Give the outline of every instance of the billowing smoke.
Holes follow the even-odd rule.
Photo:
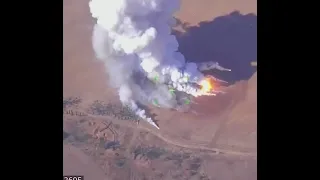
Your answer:
[[[184,56],[178,50],[178,43],[175,36],[171,35],[171,27],[176,24],[173,15],[179,8],[180,4],[179,0],[90,0],[89,5],[92,17],[98,19],[93,31],[93,47],[98,59],[103,61],[109,75],[110,83],[113,87],[118,89],[120,99],[123,104],[131,107],[133,111],[142,118],[157,127],[150,118],[146,117],[144,110],[138,107],[137,102],[143,104],[147,104],[151,103],[157,106],[167,108],[178,108],[181,104],[181,100],[190,96],[215,95],[214,92],[201,91],[201,83],[205,78],[199,69],[205,70],[215,68],[222,68],[217,63],[211,62],[198,64],[192,63],[186,63]],[[176,91],[181,93],[173,93],[172,88]]]

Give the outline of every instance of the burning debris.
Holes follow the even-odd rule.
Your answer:
[[[137,102],[144,105],[151,103],[161,108],[176,109],[180,106],[178,100],[190,95],[195,97],[202,96],[213,96],[220,92],[216,85],[220,80],[210,76],[204,76],[201,71],[212,69],[216,69],[224,71],[231,71],[228,69],[224,68],[217,63],[212,61],[199,63],[186,62],[185,58],[178,50],[178,44],[175,36],[171,34],[171,27],[175,25],[176,21],[173,15],[179,8],[180,5],[179,0],[92,0],[88,3],[93,18],[97,19],[93,32],[92,40],[94,50],[98,59],[104,62],[105,67],[109,75],[111,86],[118,89],[119,96],[122,104],[130,107],[135,114],[152,125],[159,129],[152,119],[145,114],[145,110],[138,106]],[[171,90],[183,92],[178,95]]]

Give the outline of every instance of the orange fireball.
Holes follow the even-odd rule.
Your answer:
[[[214,85],[213,80],[209,78],[204,78],[206,79],[201,80],[199,84],[200,84],[201,88],[201,91],[205,92],[209,92],[213,90],[214,89]]]

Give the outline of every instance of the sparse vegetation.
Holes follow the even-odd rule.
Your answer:
[[[104,166],[110,166],[121,171],[125,170],[129,164],[127,151],[130,150],[133,155],[134,153],[134,159],[138,158],[139,160],[132,163],[142,168],[147,168],[151,160],[158,160],[155,162],[166,161],[172,169],[178,171],[175,173],[169,173],[164,170],[164,175],[161,168],[156,170],[153,169],[152,174],[153,177],[162,178],[166,176],[175,178],[176,179],[185,179],[212,180],[207,174],[201,172],[202,168],[202,159],[195,156],[199,152],[203,152],[199,154],[206,154],[208,150],[202,150],[194,151],[183,149],[175,149],[174,153],[159,147],[146,146],[149,142],[143,142],[141,146],[138,142],[145,140],[152,141],[152,135],[146,137],[146,134],[153,134],[152,132],[142,131],[137,131],[140,136],[132,143],[137,143],[134,149],[131,142],[133,135],[132,130],[127,131],[127,129],[122,127],[118,123],[112,124],[115,121],[104,122],[95,121],[92,117],[88,117],[70,118],[70,120],[74,120],[74,124],[79,126],[71,129],[72,131],[70,135],[68,132],[63,132],[64,143],[69,143],[77,147],[81,147],[88,155],[96,157],[96,161],[104,163]],[[106,104],[101,101],[95,101],[90,107],[90,113],[95,115],[112,116],[122,120],[129,119],[133,119],[134,115],[128,107],[123,107],[110,104]],[[88,132],[92,133],[96,128],[99,133],[96,138],[92,138],[92,136],[80,130],[86,130],[87,123],[90,123],[90,127]],[[69,107],[77,104],[82,101],[69,98],[67,103],[64,100],[64,107]],[[76,109],[70,108],[63,111],[73,115],[79,115],[80,109]],[[103,129],[104,123],[107,130],[109,128],[115,137],[113,140],[109,136]],[[122,132],[119,136],[112,131],[118,131],[118,130]],[[121,141],[121,147],[118,141],[119,138]],[[85,116],[88,116],[87,112],[84,112]],[[118,150],[112,153],[112,149]],[[69,115],[64,117],[69,119]],[[106,161],[110,164],[105,165]],[[113,141],[105,141],[108,139]],[[115,152],[116,155],[112,156]],[[110,127],[114,127],[114,130]]]
[[[190,163],[190,168],[192,171],[196,171],[200,168],[201,164],[193,163],[191,165]]]
[[[141,146],[139,146],[134,150],[133,155],[134,153],[134,159],[138,158],[136,157],[139,156],[140,154],[144,155],[143,149],[144,150]]]
[[[68,107],[77,105],[81,103],[82,102],[81,98],[77,97],[67,97],[69,98],[65,98],[63,101],[63,107],[64,109]]]
[[[105,142],[106,141],[102,138],[99,138],[99,146],[100,148],[104,148]]]
[[[91,113],[95,115],[108,116],[112,116],[118,119],[123,120],[139,120],[139,118],[130,108],[126,106],[122,106],[108,103],[108,104],[105,103],[101,101],[94,101],[89,110],[90,112]]]
[[[106,104],[101,101],[96,100],[90,107],[90,112],[95,115],[103,115],[101,116],[109,115],[113,114],[114,110],[113,109],[114,107],[110,104]]]
[[[164,150],[160,148],[150,148],[146,154],[147,157],[152,160],[154,159],[158,159],[159,157],[165,153],[165,150]]]
[[[189,159],[190,158],[190,154],[186,153],[173,153],[171,154],[164,159],[170,161],[172,161],[170,160],[174,161],[174,164],[179,166],[179,168],[182,164],[183,160]]]
[[[121,168],[122,167],[125,165],[126,161],[126,159],[124,158],[116,158],[115,160],[115,164],[116,166]]]
[[[71,115],[72,116],[87,116],[82,112],[71,110],[65,110],[64,113],[67,114]]]
[[[85,132],[85,134],[77,133],[78,134],[74,135],[75,141],[81,142],[85,142],[92,137],[90,134],[86,134]]]
[[[119,107],[120,111],[119,112],[119,116],[121,120],[137,120],[140,118],[127,106],[123,107]]]
[[[195,171],[191,171],[190,175],[193,176],[197,174],[199,172]]]
[[[197,157],[193,159],[192,158],[191,163],[189,168],[191,172],[191,176],[193,176],[197,174],[198,174],[199,170],[199,169],[201,166],[202,160],[199,158]]]
[[[136,157],[140,155],[143,156],[145,156],[150,159],[152,160],[160,158],[160,156],[164,154],[166,151],[164,149],[157,147],[148,147],[144,148],[140,146],[139,146],[134,150],[133,155],[134,153],[134,159],[138,158]]]
[[[109,141],[111,142],[104,143],[104,147],[105,149],[109,149],[112,148],[114,150],[120,147],[120,143],[117,141]]]
[[[198,157],[197,157],[193,159],[192,162],[193,163],[197,164],[201,164],[202,160]]]

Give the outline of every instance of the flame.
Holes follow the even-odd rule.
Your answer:
[[[201,80],[199,84],[201,87],[201,91],[205,92],[209,92],[213,90],[214,89],[214,85],[213,80],[209,78],[204,78],[206,79]]]

